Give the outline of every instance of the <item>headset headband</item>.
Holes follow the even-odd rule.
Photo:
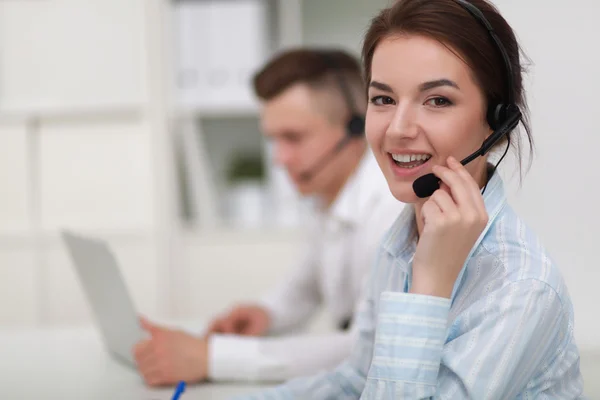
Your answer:
[[[493,27],[478,8],[465,0],[452,0],[456,3],[461,6],[473,16],[488,32],[500,54],[504,64],[506,77],[506,89],[505,93],[507,102],[510,105],[515,104],[513,89],[513,73],[511,64],[506,49],[498,37]]]

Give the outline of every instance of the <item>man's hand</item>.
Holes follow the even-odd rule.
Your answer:
[[[222,317],[216,319],[209,325],[208,333],[217,333],[234,334],[252,336],[263,336],[268,332],[270,325],[270,317],[268,311],[262,307],[249,305],[247,306],[238,306]]]
[[[207,379],[208,351],[208,346],[206,338],[197,338],[186,333],[157,326],[142,317],[141,322],[143,328],[152,336],[148,339],[142,340],[135,345],[133,352],[140,372],[145,382],[150,386],[176,385],[180,380],[189,383],[198,382]]]

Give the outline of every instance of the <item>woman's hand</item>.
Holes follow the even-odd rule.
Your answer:
[[[432,170],[442,181],[442,187],[435,192],[423,205],[421,210],[422,230],[413,261],[413,275],[411,293],[415,293],[450,298],[457,277],[469,253],[488,221],[488,216],[479,187],[468,171],[454,157],[448,157],[448,167],[436,166]]]

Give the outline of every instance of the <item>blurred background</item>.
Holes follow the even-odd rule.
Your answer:
[[[389,0],[0,0],[0,328],[89,325],[92,317],[64,247],[57,234],[62,227],[106,239],[112,245],[139,312],[159,318],[203,321],[237,301],[254,299],[280,278],[294,257],[306,205],[294,192],[284,173],[269,163],[270,150],[260,134],[258,108],[249,83],[253,72],[277,50],[298,45],[338,45],[359,55],[362,35],[371,18]],[[596,121],[600,74],[599,25],[592,18],[600,12],[598,1],[574,0],[567,5],[539,0],[496,0],[497,5],[515,29],[531,62],[527,84],[537,156],[521,184],[512,159],[502,162],[514,206],[540,235],[562,269],[575,305],[576,338],[584,351],[600,351],[600,321],[598,314],[600,271],[597,248],[600,192],[593,183],[599,175],[595,162],[600,136]]]
[[[305,206],[283,173],[269,163],[270,151],[259,129],[258,105],[250,87],[250,76],[277,50],[298,45],[340,45],[358,55],[361,35],[370,17],[388,1],[199,0],[195,1],[136,0],[0,0],[0,183],[3,187],[0,205],[0,326],[40,326],[90,323],[91,315],[64,246],[57,234],[62,227],[109,240],[140,311],[157,317],[206,319],[237,300],[254,298],[276,281],[293,261]]]

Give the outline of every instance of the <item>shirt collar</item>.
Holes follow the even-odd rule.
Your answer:
[[[367,149],[354,172],[349,178],[334,201],[326,212],[328,218],[338,223],[349,225],[353,225],[359,223],[362,215],[361,210],[365,210],[371,200],[378,195],[378,187],[382,187],[388,190],[386,181],[370,149]]]
[[[407,269],[413,255],[416,250],[417,238],[417,230],[416,226],[414,205],[407,205],[394,223],[383,241],[383,248],[392,256],[402,262],[398,263],[402,268]],[[488,223],[482,234],[485,234],[506,202],[506,195],[502,179],[497,172],[493,174],[488,182],[483,195],[484,203],[488,216]],[[491,173],[492,166],[488,164],[488,171]]]

